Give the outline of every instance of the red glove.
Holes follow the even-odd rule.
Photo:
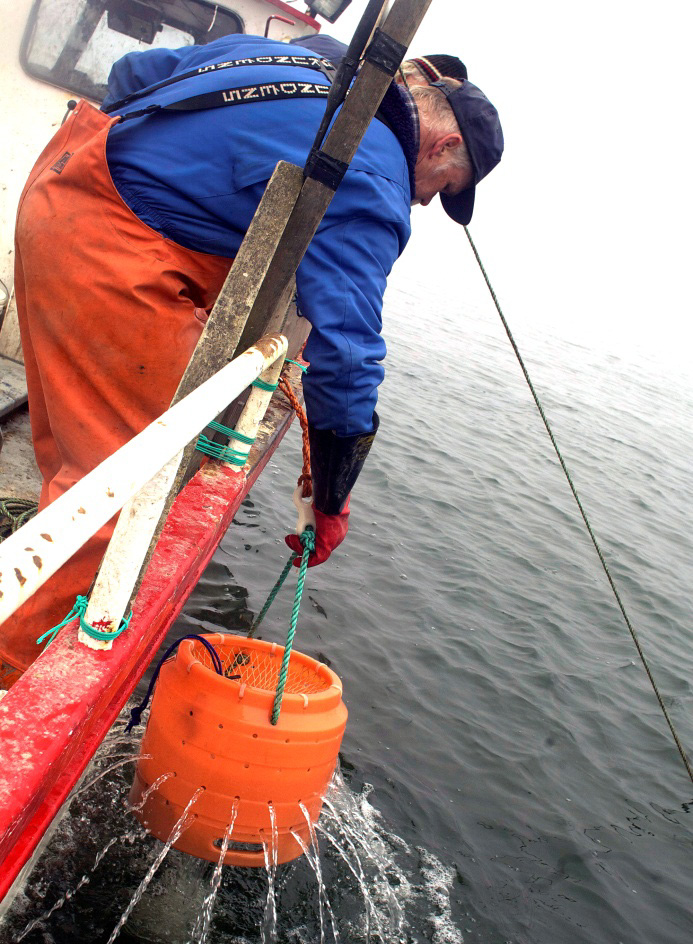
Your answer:
[[[324,514],[313,507],[316,521],[316,534],[315,549],[309,557],[308,567],[316,566],[326,561],[332,552],[342,543],[348,531],[349,505],[350,498],[347,498],[344,508],[339,514],[333,515]],[[299,555],[294,561],[294,567],[300,567],[303,550],[299,536],[295,534],[285,536],[285,541],[289,548]]]

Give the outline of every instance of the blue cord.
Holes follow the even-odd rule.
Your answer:
[[[130,733],[133,727],[141,722],[141,717],[149,702],[155,684],[157,680],[161,667],[182,641],[189,639],[197,640],[206,648],[212,660],[213,666],[217,674],[224,676],[223,667],[219,655],[212,645],[202,635],[190,634],[180,638],[169,647],[161,659],[150,681],[146,695],[141,704],[132,709],[130,719],[124,733]]]

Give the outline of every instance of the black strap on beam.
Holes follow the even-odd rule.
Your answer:
[[[386,74],[394,77],[406,53],[407,47],[398,42],[379,28],[375,30],[373,39],[365,53],[364,59]]]
[[[341,182],[348,168],[348,164],[333,157],[321,150],[312,148],[304,168],[304,177],[314,179],[335,191]]]

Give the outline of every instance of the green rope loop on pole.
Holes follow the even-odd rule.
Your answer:
[[[290,625],[279,675],[272,713],[270,720],[273,725],[277,724],[279,717],[284,690],[287,678],[290,655],[297,624],[299,610],[303,593],[305,578],[310,554],[315,550],[315,532],[309,527],[301,534],[300,539],[303,546],[303,552],[299,572]]]
[[[287,357],[285,359],[285,363],[289,363],[299,367],[302,372],[307,372],[307,365],[302,364],[297,361]]]
[[[252,382],[252,386],[256,387],[263,390],[272,392],[276,390],[278,386],[278,383],[271,384],[264,381],[260,378],[258,378]]]
[[[201,452],[214,458],[240,467],[245,465],[248,459],[248,454],[237,451],[226,445],[214,442],[204,435],[200,435],[196,444],[196,450]]]
[[[251,437],[241,433],[234,429],[228,427],[216,421],[212,421],[206,425],[208,425],[208,427],[240,442],[251,446],[255,442],[256,437]]]
[[[61,629],[76,618],[79,618],[80,627],[90,638],[101,641],[109,641],[115,639],[127,629],[130,623],[133,613],[122,619],[119,627],[116,631],[110,632],[97,629],[83,619],[88,606],[88,597],[78,594],[74,606],[65,618],[56,626],[44,633],[35,642],[40,644],[47,639],[46,647],[51,644]]]
[[[126,618],[124,616],[118,629],[112,632],[105,631],[97,629],[86,622],[80,614],[80,627],[84,633],[93,639],[101,641],[109,641],[113,640],[123,633],[128,628],[133,615],[132,609]]]

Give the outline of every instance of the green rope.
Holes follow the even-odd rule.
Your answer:
[[[652,672],[636,631],[628,615],[603,553],[592,528],[567,466],[562,455],[547,417],[532,382],[519,350],[468,228],[464,226],[465,232],[475,257],[488,288],[537,408],[546,429],[582,518],[606,576],[614,596],[655,694],[661,710],[672,735],[677,748],[691,781],[693,782],[693,769],[678,735]]]
[[[37,513],[39,503],[27,499],[9,497],[0,499],[0,542],[14,533]]]
[[[291,554],[279,578],[272,589],[261,611],[251,627],[247,638],[252,638],[264,618],[282,586],[291,569],[293,562],[298,556],[295,552]]]
[[[109,641],[115,639],[128,628],[132,616],[132,612],[122,620],[118,630],[111,632],[99,630],[87,623],[84,618],[88,605],[88,600],[86,596],[78,595],[72,609],[61,623],[44,633],[35,642],[40,644],[47,639],[46,647],[51,644],[61,629],[79,616],[80,627],[84,633],[93,639],[101,641]]]
[[[310,554],[315,550],[315,532],[311,529],[306,529],[300,536],[303,549],[290,625],[279,675],[272,713],[270,721],[274,726],[278,722],[284,690],[287,678],[290,655],[297,624],[299,610],[303,593],[305,578]]]
[[[272,392],[276,390],[278,386],[278,383],[271,384],[264,381],[260,378],[258,378],[252,382],[252,386],[263,390]]]
[[[256,437],[247,436],[216,421],[212,421],[206,425],[208,425],[208,427],[238,441],[251,446],[255,441]]]
[[[245,465],[248,459],[248,454],[237,451],[226,445],[214,442],[204,435],[200,435],[196,444],[196,450],[217,459],[240,467]]]
[[[302,364],[297,361],[287,357],[285,359],[285,363],[290,363],[300,368],[301,372],[307,372],[307,365]]]

